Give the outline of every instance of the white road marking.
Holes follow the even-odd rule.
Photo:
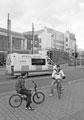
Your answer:
[[[10,92],[0,93],[0,96],[13,94],[17,92],[16,91],[12,91]],[[69,82],[67,83],[70,84],[80,81],[83,81],[84,79],[75,79],[77,80],[73,80]],[[38,87],[38,89],[40,89],[50,88],[50,85],[46,85],[48,86]],[[3,82],[5,83],[0,83],[0,84],[11,83],[9,82]],[[15,81],[12,81],[13,84]],[[30,79],[29,81],[31,81]],[[38,77],[38,79],[39,79],[39,78]],[[66,83],[65,82],[65,84],[66,84]]]
[[[78,79],[74,80],[67,83],[70,84],[80,81],[83,81],[84,79]]]
[[[11,80],[7,82],[1,82],[0,85],[5,84],[11,83],[15,83],[17,79],[13,80],[15,81],[11,81]],[[32,78],[26,78],[25,81],[32,81],[34,79]],[[43,77],[43,79],[48,78],[50,78],[50,76],[47,76]],[[36,80],[37,80],[41,79],[38,77],[33,78]],[[52,79],[52,78],[51,77],[51,79]]]
[[[0,96],[13,94],[17,92],[16,91],[12,91],[10,92],[0,93]],[[40,89],[50,88],[50,85],[46,86],[36,88],[39,90]],[[32,88],[31,90],[33,90]]]

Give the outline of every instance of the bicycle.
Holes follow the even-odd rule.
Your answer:
[[[62,95],[61,88],[62,88],[61,85],[61,79],[58,79],[57,82],[57,87],[58,99],[61,99],[61,93]]]
[[[61,79],[57,79],[57,81],[56,79],[57,85],[53,87],[56,89],[57,89],[58,97],[58,99],[61,99],[62,91],[61,87],[62,89],[61,84],[62,79],[61,81]]]
[[[39,91],[37,91],[37,86],[36,82],[32,81],[32,82],[34,85],[34,90],[29,90],[32,91],[32,101],[36,104],[40,104],[44,102],[45,98],[45,96],[43,92]],[[13,95],[9,98],[9,105],[14,108],[16,108],[20,106],[21,106],[21,105],[24,99],[25,100],[26,100],[26,96],[24,95],[22,95],[17,93]],[[33,95],[33,93],[34,93],[34,94]]]

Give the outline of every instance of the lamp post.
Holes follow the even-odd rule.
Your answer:
[[[12,44],[11,31],[11,20],[9,18],[9,12],[8,14],[7,25],[7,29],[8,41],[9,52],[11,53],[12,51]]]
[[[74,39],[75,43],[75,49],[74,60],[74,66],[76,69],[76,39]]]
[[[34,54],[34,24],[32,22],[32,42],[33,40],[32,49],[32,54]]]

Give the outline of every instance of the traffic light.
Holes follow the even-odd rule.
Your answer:
[[[76,59],[78,57],[78,53],[76,51],[75,56]]]
[[[74,56],[74,52],[73,51],[72,56]]]
[[[74,56],[76,59],[78,57],[78,53],[76,52],[75,54],[73,51],[72,56]]]

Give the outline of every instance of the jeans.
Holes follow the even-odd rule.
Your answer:
[[[20,94],[25,95],[27,96],[26,103],[26,107],[29,107],[32,102],[31,101],[31,90],[25,89],[21,89],[20,92]]]
[[[53,80],[51,84],[51,94],[53,94],[54,90],[54,85],[58,83],[57,82],[56,80]]]
[[[52,95],[54,92],[54,87],[56,83],[57,85],[57,81],[58,80],[54,79],[51,84],[51,91],[50,91]],[[61,87],[62,89],[62,84]]]

